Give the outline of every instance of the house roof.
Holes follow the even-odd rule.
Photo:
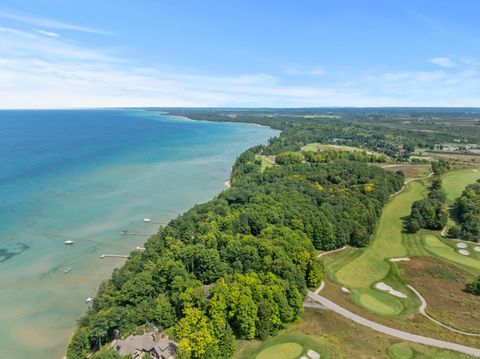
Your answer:
[[[121,355],[126,355],[133,354],[136,352],[150,352],[154,350],[164,358],[171,358],[176,352],[177,348],[177,344],[169,339],[168,336],[159,335],[154,333],[146,333],[143,335],[132,335],[123,340],[118,340],[115,344],[115,348],[119,353]]]

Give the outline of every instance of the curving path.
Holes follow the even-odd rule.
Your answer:
[[[390,197],[391,197],[395,196],[399,194],[405,190],[407,184],[413,181],[422,180],[428,179],[429,178],[433,176],[434,174],[432,171],[428,176],[416,178],[408,179],[410,180],[405,181],[403,187],[398,191],[390,195]]]
[[[347,248],[346,244],[345,246],[342,247],[337,249],[321,253],[322,254],[317,255],[317,258],[321,258],[323,256],[333,253],[340,251],[341,251]]]
[[[425,308],[426,310],[427,303],[423,296],[412,286],[411,285],[407,285],[408,288],[415,293],[415,294],[419,299],[421,301],[421,305],[419,309],[419,312],[428,319],[437,324],[448,330],[461,334],[465,335],[470,336],[480,337],[480,334],[474,333],[465,332],[448,326],[439,321],[432,317],[427,313],[426,312]]]
[[[399,330],[371,321],[356,314],[315,293],[308,290],[308,296],[325,307],[359,324],[370,328],[376,331],[404,340],[421,344],[454,351],[465,354],[480,357],[480,349],[475,348],[436,339],[409,333]]]

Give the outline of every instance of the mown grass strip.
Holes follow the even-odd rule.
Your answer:
[[[456,252],[454,248],[441,241],[437,236],[429,234],[423,237],[424,246],[432,255],[446,261],[458,266],[463,269],[473,274],[480,274],[480,260],[470,257],[462,255]]]
[[[476,169],[468,168],[469,169],[458,170],[449,172],[443,177],[442,182],[443,188],[447,195],[447,199],[450,204],[453,204],[456,198],[459,197],[467,185],[471,184],[480,179],[480,171]]]
[[[339,282],[346,286],[354,288],[369,288],[374,282],[382,280],[389,273],[390,265],[386,259],[394,257],[402,257],[408,255],[408,250],[403,241],[403,217],[409,214],[412,203],[423,196],[425,189],[425,185],[422,180],[408,183],[405,190],[392,198],[390,202],[386,205],[371,243],[365,249],[362,254],[345,265],[338,270],[335,275]]]

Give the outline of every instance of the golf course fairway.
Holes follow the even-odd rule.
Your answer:
[[[442,185],[444,190],[447,195],[448,203],[453,204],[456,198],[459,197],[467,185],[471,184],[480,179],[480,171],[476,169],[467,169],[452,171],[444,175],[442,181]]]
[[[303,348],[300,344],[293,342],[285,343],[275,345],[263,350],[260,354],[256,356],[256,359],[268,359],[272,358],[285,359],[295,359],[299,357],[303,352]]]
[[[408,255],[407,249],[404,245],[402,239],[403,224],[402,217],[407,216],[410,212],[412,203],[422,197],[426,191],[426,187],[423,181],[412,181],[406,185],[405,190],[391,198],[390,202],[385,206],[377,228],[370,244],[364,249],[362,254],[338,270],[335,274],[337,280],[345,286],[353,288],[368,288],[375,282],[380,281],[389,273],[390,266],[386,259],[394,257],[402,257]]]
[[[452,263],[460,266],[469,272],[473,274],[480,274],[480,260],[467,256],[457,253],[454,248],[442,242],[440,239],[433,235],[425,235],[423,238],[425,247],[431,254],[442,259]]]

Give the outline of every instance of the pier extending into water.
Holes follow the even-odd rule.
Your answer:
[[[112,254],[103,254],[99,257],[102,259],[107,257],[116,258],[129,258],[129,255]]]
[[[153,235],[154,234],[150,234],[139,232],[122,231],[120,234],[123,235],[132,235],[141,236],[145,236],[149,237]]]

